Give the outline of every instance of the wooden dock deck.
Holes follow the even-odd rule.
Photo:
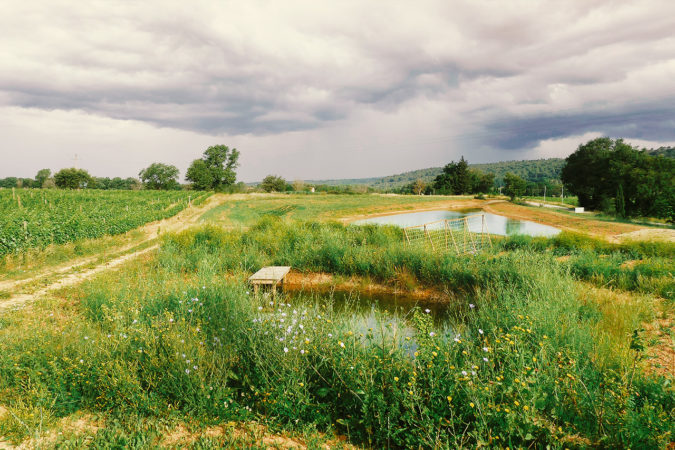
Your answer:
[[[262,268],[247,279],[254,289],[254,293],[257,293],[260,286],[262,285],[271,287],[274,292],[280,283],[283,287],[284,280],[291,268],[290,266],[268,266]]]

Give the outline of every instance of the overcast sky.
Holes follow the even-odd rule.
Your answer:
[[[623,137],[635,145],[650,147],[675,144],[675,1],[659,1],[381,1],[143,1],[137,2],[4,0],[0,16],[0,176],[33,176],[41,168],[83,167],[96,176],[137,176],[139,170],[155,161],[176,164],[183,175],[189,163],[210,145],[224,144],[241,150],[239,180],[252,181],[271,173],[291,179],[350,178],[380,176],[444,164],[463,155],[472,163],[568,156],[581,143],[597,136]]]

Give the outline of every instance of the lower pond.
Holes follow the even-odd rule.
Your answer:
[[[543,237],[551,237],[559,234],[561,230],[554,227],[524,220],[519,220],[484,212],[481,210],[466,210],[458,211],[437,210],[433,211],[414,212],[368,218],[352,222],[356,225],[370,224],[391,225],[395,225],[401,227],[405,227],[417,225],[448,219],[456,219],[475,214],[483,214],[486,219],[487,228],[490,234],[505,236],[518,235],[523,235]],[[480,223],[470,224],[470,230],[474,232],[480,232]]]

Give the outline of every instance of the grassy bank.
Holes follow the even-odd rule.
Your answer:
[[[568,267],[555,260],[562,243],[518,242],[472,258],[428,255],[401,247],[400,229],[384,227],[344,227],[338,224],[292,223],[268,217],[246,232],[207,227],[167,237],[156,257],[134,263],[120,273],[110,274],[61,293],[57,299],[0,317],[0,403],[12,412],[0,418],[0,433],[18,441],[73,414],[92,413],[105,425],[88,442],[103,445],[115,435],[119,445],[142,447],[163,444],[163,431],[188,422],[198,429],[217,423],[258,421],[274,429],[311,434],[317,431],[346,435],[354,443],[375,447],[537,446],[568,447],[596,446],[646,448],[662,447],[672,440],[674,397],[669,381],[645,375],[641,369],[641,335],[630,336],[653,312],[643,303],[622,309],[620,326],[602,308],[579,297]],[[291,265],[299,270],[363,276],[390,283],[409,278],[456,293],[451,322],[444,328],[435,328],[429,315],[420,310],[407,317],[381,315],[366,328],[353,316],[340,314],[327,302],[271,306],[268,299],[252,297],[243,281],[250,272],[268,264]]]

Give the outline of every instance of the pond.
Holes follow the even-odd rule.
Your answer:
[[[481,210],[472,210],[450,211],[442,210],[415,212],[375,217],[359,220],[352,223],[356,225],[370,224],[391,225],[395,225],[401,227],[413,226],[446,219],[456,219],[475,214],[484,214],[486,219],[487,228],[490,234],[504,236],[519,235],[524,235],[542,237],[551,237],[559,234],[561,230],[554,227],[524,220],[519,220],[484,212]],[[480,232],[480,222],[470,225],[470,230],[474,232]]]

